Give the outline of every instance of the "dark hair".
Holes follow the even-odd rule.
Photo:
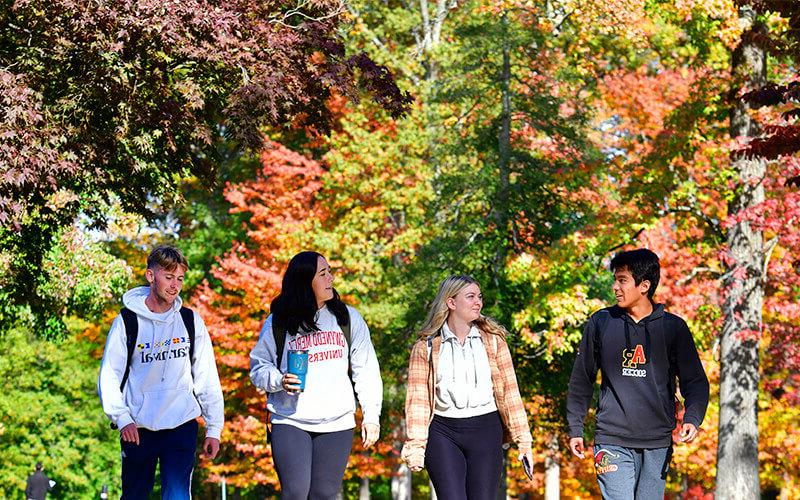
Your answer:
[[[318,260],[323,255],[312,251],[305,251],[297,254],[291,259],[283,276],[281,290],[278,296],[272,301],[270,309],[273,316],[273,329],[277,324],[281,328],[285,328],[289,334],[294,335],[301,329],[305,331],[319,331],[315,318],[317,311],[317,301],[311,285],[317,271]],[[349,316],[346,305],[342,302],[337,291],[333,288],[333,298],[325,302],[336,318],[340,326],[349,324]]]
[[[157,266],[167,271],[172,271],[179,265],[183,266],[186,269],[188,269],[188,262],[184,255],[176,247],[164,245],[162,246],[158,246],[153,249],[147,259],[147,269],[152,269]]]
[[[43,466],[41,462],[37,462],[35,465],[35,468],[37,471],[42,470]]]
[[[648,291],[648,298],[652,300],[660,279],[660,265],[658,256],[649,249],[637,249],[621,252],[615,255],[611,261],[610,268],[612,272],[617,270],[626,269],[630,272],[634,279],[635,284],[639,285],[642,281],[646,280],[650,282],[650,287]]]

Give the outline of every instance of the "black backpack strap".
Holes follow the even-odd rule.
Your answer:
[[[127,353],[125,370],[120,385],[120,391],[122,392],[129,376],[132,359],[133,356],[138,335],[138,321],[137,316],[134,312],[127,308],[122,308],[120,314],[122,317],[125,328]]]
[[[344,325],[340,325],[340,329],[341,328],[346,341],[347,341],[348,349],[348,358],[349,356],[349,350],[350,350],[352,346],[351,339],[351,326],[349,322],[348,323]]]
[[[343,324],[339,323],[341,329],[347,343],[348,370],[348,376],[351,380],[351,384],[353,383],[352,376],[352,364],[350,360],[350,352],[352,348],[351,321],[348,308],[347,313],[347,323]],[[337,322],[338,324],[338,317]]]
[[[186,328],[189,340],[189,357],[190,363],[193,367],[194,357],[195,333],[194,312],[189,308],[185,307],[181,307],[180,312],[185,328]]]
[[[285,326],[275,323],[275,317],[273,314],[272,333],[275,341],[276,349],[276,365],[279,371],[280,369],[285,346],[285,342],[287,331]],[[271,420],[271,413],[267,408],[266,415],[266,441],[267,443],[271,442],[272,427]]]
[[[610,318],[610,314],[606,312],[607,313],[594,315],[590,320],[595,322],[593,349],[593,351],[595,366],[599,369],[601,365],[602,341],[602,335],[607,324]]]
[[[285,342],[287,331],[285,326],[275,323],[275,316],[273,315],[272,333],[275,341],[276,349],[276,366],[280,371],[285,346]]]

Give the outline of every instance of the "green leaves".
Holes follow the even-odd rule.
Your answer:
[[[97,360],[89,355],[90,346],[85,339],[72,338],[60,343],[39,340],[30,332],[20,329],[12,329],[1,336],[4,352],[0,360],[0,442],[4,450],[0,457],[0,497],[18,498],[35,463],[41,460],[47,475],[58,483],[50,495],[57,498],[96,498],[103,484],[111,485],[111,495],[118,495],[119,455],[118,433],[109,428],[96,394]]]

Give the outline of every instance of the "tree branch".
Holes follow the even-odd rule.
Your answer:
[[[319,21],[329,19],[340,15],[346,11],[346,0],[340,0],[336,8],[327,14],[318,17],[310,16],[302,11],[310,2],[307,0],[300,0],[294,8],[282,13],[276,13],[269,16],[269,23],[278,24],[293,29],[297,29],[301,26],[296,26],[286,23],[290,18],[297,16],[310,21]]]
[[[637,240],[639,236],[644,232],[645,228],[641,228],[631,237],[629,241],[625,242],[622,242],[608,249],[605,253],[610,253],[626,245],[631,241]]]
[[[720,271],[709,267],[695,267],[690,274],[676,282],[676,286],[682,286],[690,281],[695,278],[698,274],[703,273],[709,273],[719,278],[721,275]]]

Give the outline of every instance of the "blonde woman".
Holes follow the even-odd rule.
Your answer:
[[[411,352],[405,410],[407,437],[402,450],[402,458],[413,471],[427,469],[438,498],[442,500],[486,500],[496,498],[503,460],[502,448],[503,442],[514,442],[518,447],[520,461],[525,457],[531,464],[531,435],[506,340],[506,329],[493,320],[481,315],[482,297],[478,282],[469,276],[460,275],[447,278],[439,285],[439,290]]]

